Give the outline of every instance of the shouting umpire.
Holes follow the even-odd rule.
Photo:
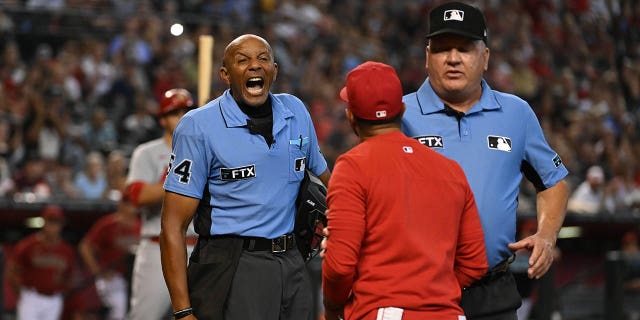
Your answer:
[[[326,186],[330,176],[325,159],[320,152],[313,124],[305,106],[297,97],[287,94],[271,94],[270,89],[278,70],[270,45],[262,38],[255,35],[243,35],[232,41],[225,49],[220,76],[231,87],[217,98],[185,115],[174,132],[171,162],[166,180],[160,241],[164,276],[169,290],[176,319],[278,320],[311,319],[313,306],[311,286],[302,255],[297,249],[293,233],[296,197],[306,168],[318,176]],[[185,233],[192,218],[199,240],[186,268]]]

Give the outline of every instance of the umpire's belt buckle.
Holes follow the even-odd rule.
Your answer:
[[[287,239],[288,235],[284,235],[279,237],[278,238],[272,239],[272,243],[271,248],[272,253],[281,253],[285,252],[288,248],[288,243]]]

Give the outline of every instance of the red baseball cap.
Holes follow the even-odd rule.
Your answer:
[[[186,108],[194,108],[194,101],[190,93],[186,89],[180,88],[175,88],[169,90],[165,92],[161,98],[158,112],[157,116],[161,117],[175,110]]]
[[[48,206],[44,207],[41,213],[41,217],[47,220],[52,220],[61,221],[65,218],[63,209],[60,207],[56,205],[46,205]]]
[[[347,74],[345,87],[340,92],[341,99],[348,103],[348,107],[353,114],[360,119],[369,120],[385,120],[393,118],[399,114],[402,110],[403,104],[402,100],[403,92],[401,83],[393,67],[379,62],[368,61],[355,68]]]

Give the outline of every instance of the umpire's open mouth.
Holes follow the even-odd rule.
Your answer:
[[[246,84],[246,88],[248,92],[252,95],[260,95],[263,93],[264,85],[264,79],[260,77],[252,77],[247,80]]]

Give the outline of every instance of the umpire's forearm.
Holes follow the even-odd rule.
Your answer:
[[[562,180],[554,186],[538,193],[537,198],[538,234],[552,241],[552,245],[556,243],[557,235],[564,221],[568,196],[568,189],[566,181]]]
[[[186,233],[193,214],[198,204],[198,200],[173,193],[167,192],[164,197],[161,219],[160,246],[161,252],[161,258],[163,274],[171,297],[173,309],[175,311],[191,307],[188,291],[187,271]]]
[[[164,278],[172,300],[173,311],[182,310],[191,307],[188,291],[187,278],[187,255],[185,239],[185,231],[177,230],[172,230],[169,227],[169,230],[163,229],[160,234],[161,261]]]

